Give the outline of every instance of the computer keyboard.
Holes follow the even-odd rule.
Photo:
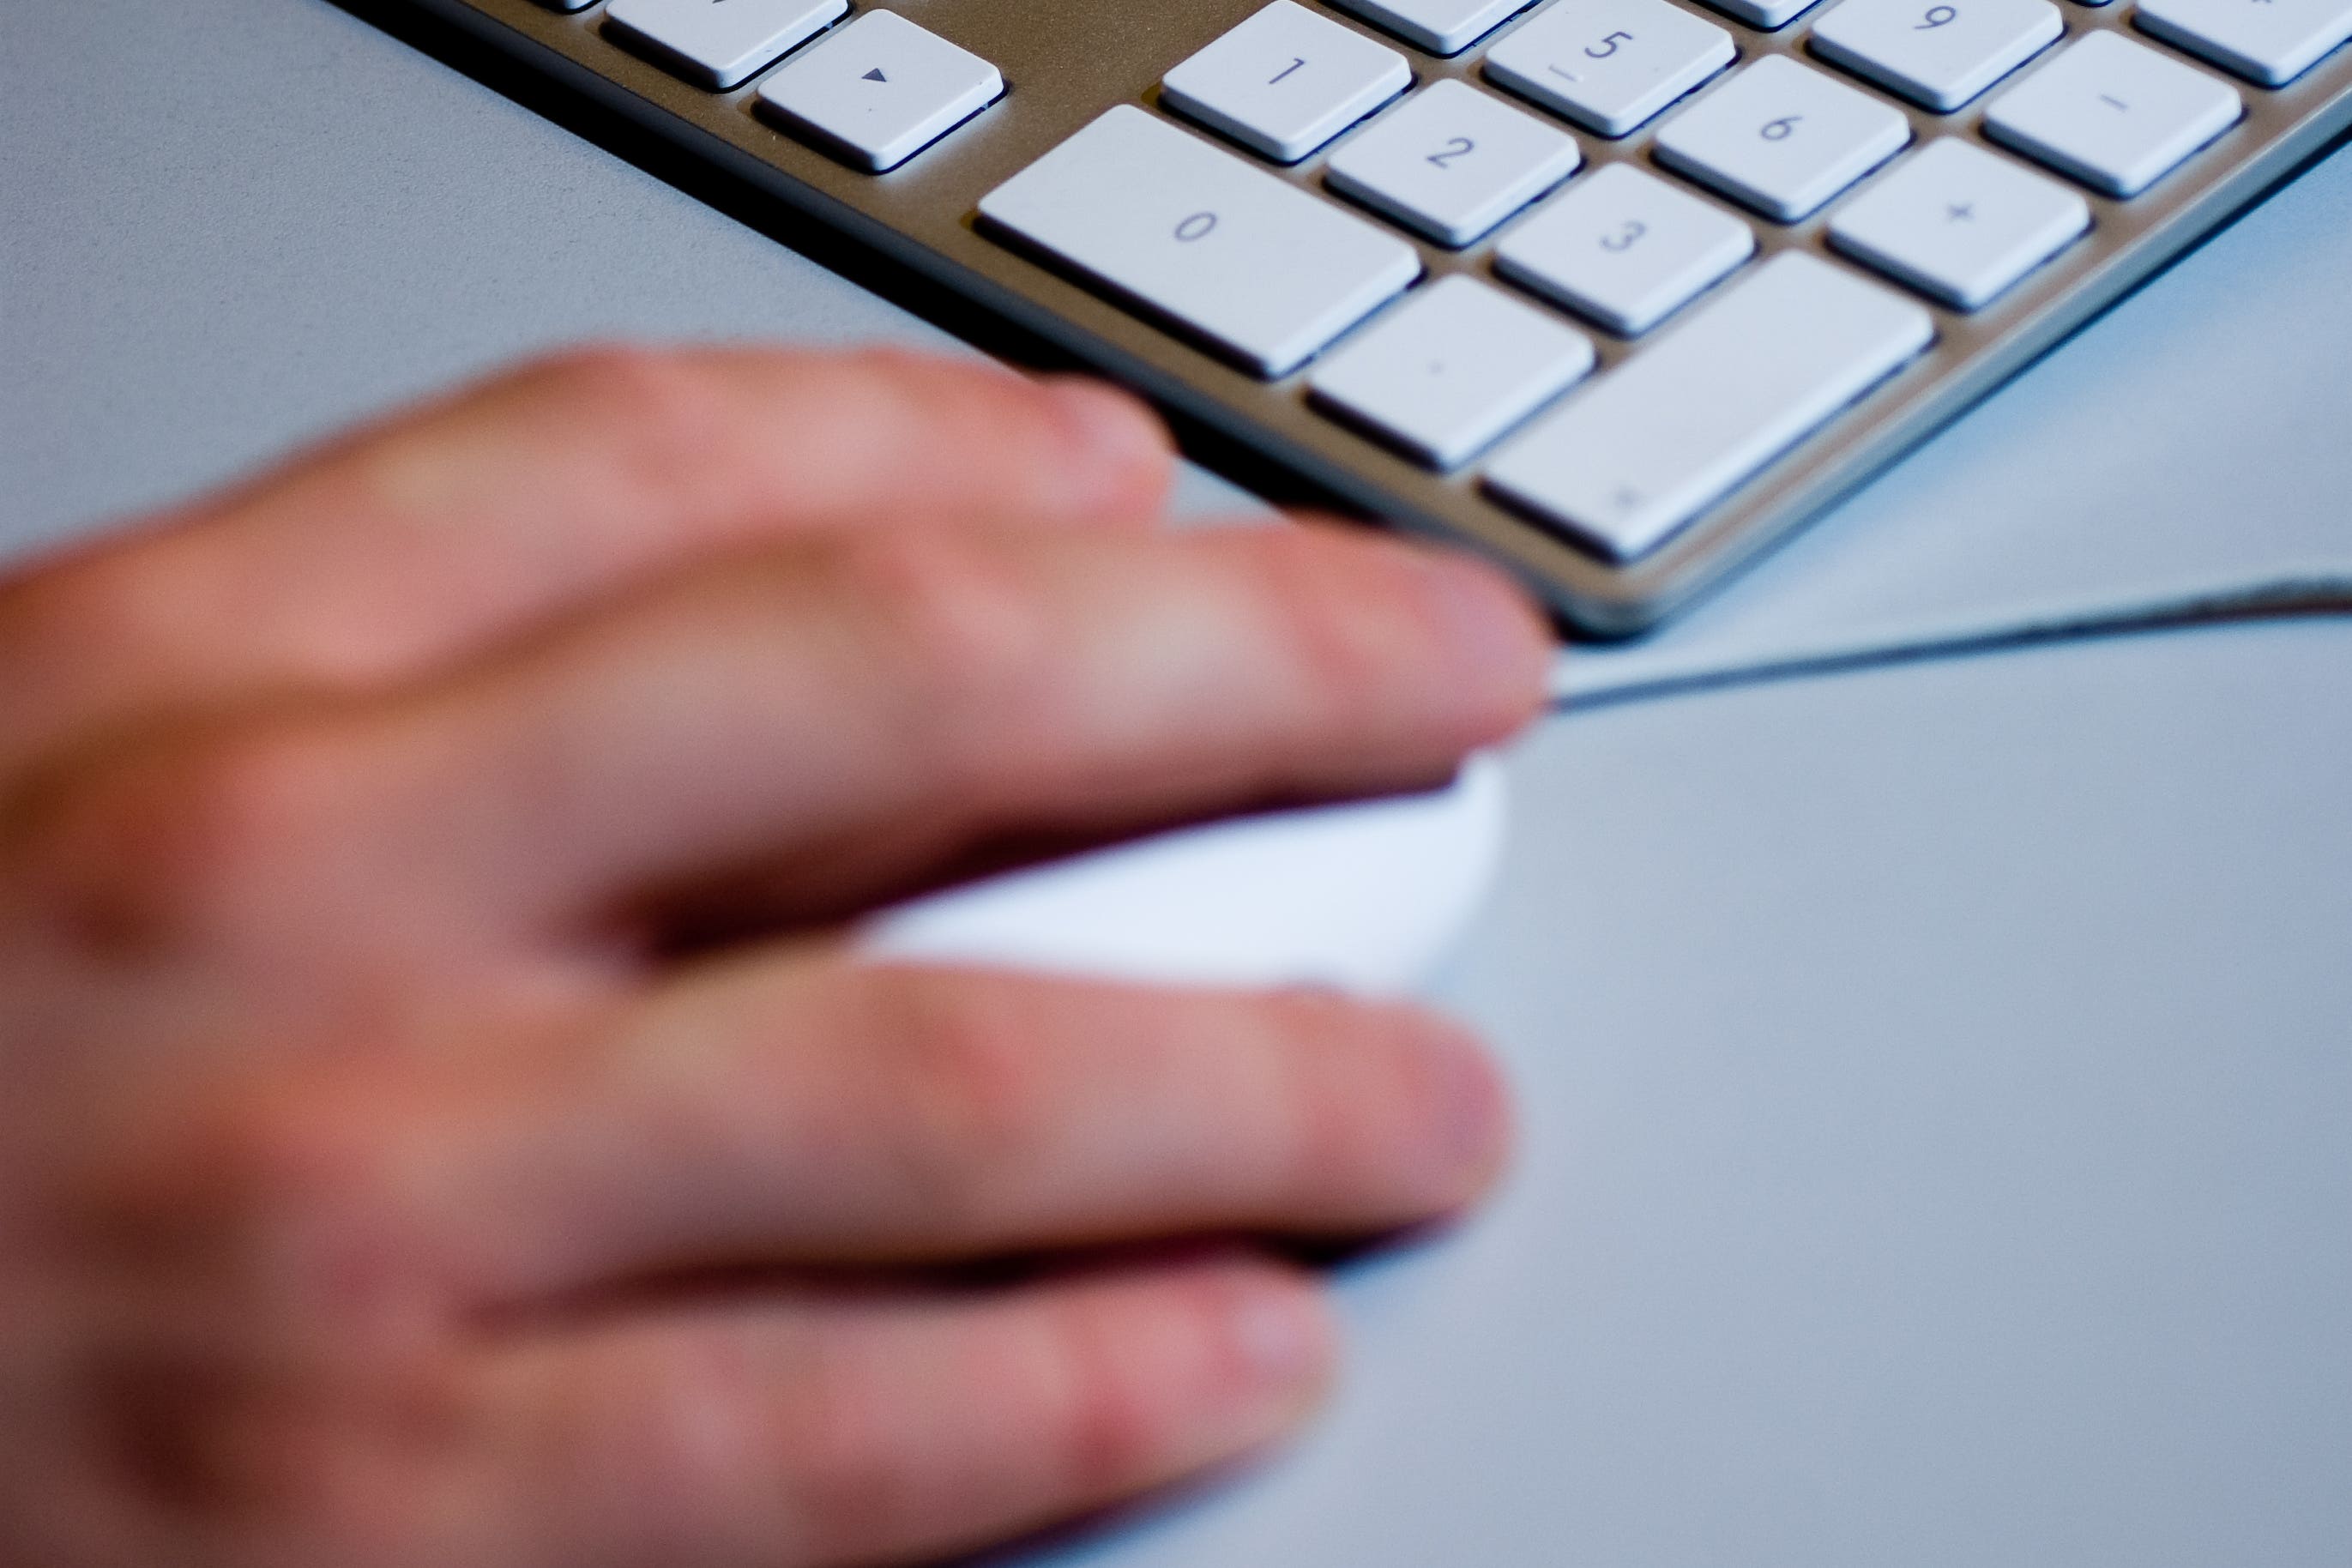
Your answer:
[[[1404,528],[1462,539],[1516,566],[1571,626],[1602,636],[1640,630],[1832,501],[2228,217],[2352,121],[2352,0],[400,0],[444,16],[1286,468],[1339,500]]]

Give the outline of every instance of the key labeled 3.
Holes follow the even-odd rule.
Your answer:
[[[1662,127],[1655,142],[1658,160],[1776,219],[1789,223],[1803,218],[1903,148],[1911,137],[1907,120],[1885,103],[1784,57],[1769,55]]]
[[[1166,108],[1202,123],[1277,163],[1297,163],[1407,89],[1412,75],[1402,55],[1290,0],[1275,1],[1167,73],[1160,84],[1161,101]]]
[[[1625,136],[1730,65],[1737,53],[1728,31],[1660,0],[1581,0],[1541,12],[1495,46],[1483,67],[1487,79],[1605,137]]]
[[[1451,247],[1468,245],[1573,173],[1582,153],[1568,134],[1458,81],[1441,79],[1343,144],[1328,162],[1326,181],[1334,189]]]
[[[1696,196],[1626,163],[1611,163],[1567,190],[1510,232],[1496,249],[1496,268],[1506,279],[1543,295],[1622,334],[1643,333],[1740,265],[1756,248],[1748,225]]]

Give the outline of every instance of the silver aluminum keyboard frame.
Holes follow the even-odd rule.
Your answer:
[[[603,4],[564,14],[529,0],[394,0],[439,16],[730,173],[1292,472],[1341,503],[1403,529],[1463,541],[1517,569],[1575,631],[1617,637],[1643,630],[1843,496],[2255,199],[2352,122],[2352,46],[2341,47],[2283,89],[2255,86],[2130,26],[2130,0],[2097,8],[2061,0],[2069,41],[2092,28],[2116,28],[2231,83],[2246,100],[2246,118],[2138,196],[2117,201],[2091,192],[2092,234],[1982,310],[1963,314],[1927,301],[1940,334],[1936,346],[1637,562],[1612,565],[1479,490],[1476,462],[1452,477],[1432,473],[1307,406],[1303,373],[1264,382],[976,228],[979,198],[1117,102],[1155,103],[1163,72],[1261,7],[1261,0],[883,0],[884,5],[998,65],[1008,83],[1006,97],[897,171],[878,176],[856,172],[753,117],[751,99],[761,76],[723,94],[695,88],[600,37]],[[1769,33],[1700,5],[1685,7],[1734,34],[1741,67],[1768,52],[1790,54],[1903,110],[1918,142],[1941,133],[1981,138],[1981,109],[2018,75],[1952,115],[1920,109],[1809,55],[1802,44],[1822,5]],[[1546,3],[1541,0],[1454,58],[1432,57],[1326,4],[1316,8],[1406,55],[1420,83],[1451,75],[1517,103],[1477,74],[1486,50]],[[1866,277],[1871,270],[1828,249],[1822,230],[1852,191],[1810,219],[1786,226],[1729,206],[1758,233],[1759,253],[1732,280],[1787,247],[1809,247]],[[1650,138],[1675,109],[1618,142],[1568,125],[1587,154],[1580,179],[1613,159],[1649,164]],[[1499,233],[1457,253],[1391,228],[1419,249],[1430,274],[1489,271],[1492,249]],[[1347,207],[1319,185],[1328,149],[1283,170],[1234,147],[1233,153]],[[1601,372],[1639,347],[1580,322],[1601,349]]]

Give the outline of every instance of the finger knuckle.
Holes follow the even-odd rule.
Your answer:
[[[258,1357],[157,1352],[111,1355],[92,1370],[100,1464],[181,1538],[235,1539],[248,1549],[235,1561],[390,1564],[414,1550],[415,1486],[422,1451],[406,1452],[418,1430],[447,1418],[425,1415],[428,1406],[448,1405],[446,1393],[423,1399],[302,1374]]]
[[[809,1367],[778,1439],[805,1552],[819,1562],[846,1556],[879,1537],[896,1534],[898,1522],[913,1517],[922,1488],[919,1452],[877,1418],[852,1367]]]
[[[184,585],[176,591],[167,574],[146,570],[146,552],[113,547],[60,564],[0,587],[0,647],[5,647],[13,681],[89,683],[102,672],[170,657],[183,640],[186,596]]]
[[[1032,1167],[1045,1139],[1041,1062],[1024,1008],[1001,987],[975,976],[908,971],[897,976],[887,991],[884,1049],[876,1053],[877,1099],[907,1131],[900,1142],[901,1174],[926,1212],[949,1226],[978,1226],[1000,1205],[1000,1194]]]
[[[1260,622],[1272,632],[1275,654],[1326,707],[1358,709],[1363,694],[1381,689],[1395,668],[1399,605],[1380,592],[1386,579],[1368,570],[1367,552],[1394,547],[1344,536],[1333,526],[1254,531],[1229,542],[1247,552],[1246,579],[1255,595]]]
[[[1057,1467],[1066,1488],[1076,1497],[1100,1497],[1117,1494],[1151,1473],[1168,1437],[1166,1415],[1147,1391],[1151,1377],[1168,1375],[1160,1369],[1138,1367],[1135,1346],[1121,1341],[1096,1313],[1067,1311],[1060,1330],[1061,1356],[1066,1364],[1064,1408],[1055,1429],[1058,1441]]]
[[[149,747],[127,755],[70,765],[38,782],[21,800],[16,827],[22,868],[40,895],[37,904],[82,945],[114,952],[169,945],[197,932],[228,931],[267,908],[299,900],[296,885],[304,869],[320,869],[341,807],[351,796],[354,759],[335,740],[297,723],[264,722]]]
[[[710,467],[703,458],[719,445],[728,427],[727,403],[719,380],[694,354],[617,342],[584,346],[545,360],[528,375],[551,390],[572,424],[598,431],[606,457],[650,484],[700,481]]]
[[[843,546],[835,564],[842,592],[898,668],[898,720],[942,769],[974,765],[1001,752],[1002,737],[1055,690],[1048,615],[1036,586],[1003,552],[982,542],[943,531],[921,531],[862,538]]]
[[[1300,988],[1270,996],[1266,1004],[1280,1048],[1275,1052],[1288,1181],[1301,1190],[1314,1190],[1335,1181],[1386,1183],[1406,1153],[1418,1151],[1443,1104],[1426,1043],[1429,1027],[1419,1010],[1400,1005],[1364,1003],[1317,989]]]
[[[126,1209],[146,1209],[148,1225],[173,1243],[201,1247],[209,1281],[255,1316],[307,1333],[331,1323],[339,1341],[366,1340],[377,1326],[406,1321],[441,1285],[425,1227],[401,1199],[394,1170],[397,1144],[386,1117],[367,1108],[379,1096],[357,1085],[331,1090],[287,1087],[248,1088],[188,1110],[184,1132],[155,1141],[163,1159],[133,1168]]]
[[[991,365],[946,359],[898,347],[884,346],[859,350],[841,362],[857,395],[871,405],[871,421],[886,428],[926,427],[948,437],[965,430],[983,438],[959,448],[986,457],[986,437],[1001,438],[1019,429],[1021,420],[1034,409],[1033,383]]]
[[[393,1473],[446,1439],[460,1410],[444,1332],[454,1319],[436,1275],[387,1194],[380,1123],[354,1096],[221,1083],[184,1096],[167,1119],[158,1110],[128,1156],[100,1157],[74,1209],[88,1244],[141,1279],[145,1303],[164,1312],[165,1331],[128,1333],[87,1369],[99,1437],[124,1480],[151,1502],[184,1519],[236,1527],[257,1539],[359,1551],[369,1530],[394,1522]]]
[[[601,413],[658,417],[682,406],[698,405],[707,395],[707,380],[686,354],[635,343],[614,342],[586,344],[543,358],[520,374],[523,383],[546,386],[571,402]]]

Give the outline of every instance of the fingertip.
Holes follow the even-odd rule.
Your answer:
[[[1321,1289],[1304,1272],[1266,1261],[1233,1266],[1223,1283],[1222,1328],[1233,1363],[1278,1409],[1295,1419],[1318,1405],[1329,1385],[1337,1359],[1337,1331],[1332,1313]]]
[[[1395,547],[1409,564],[1466,720],[1475,718],[1486,731],[1472,743],[1486,743],[1519,730],[1541,710],[1558,644],[1547,616],[1525,590],[1501,569],[1465,552],[1399,540]]]
[[[1158,1480],[1170,1480],[1253,1456],[1288,1438],[1324,1405],[1334,1381],[1339,1354],[1336,1318],[1321,1287],[1302,1268],[1260,1255],[1235,1253],[1176,1267],[1191,1279],[1170,1280],[1194,1347],[1190,1355],[1163,1349],[1162,1374],[1184,1378],[1191,1386],[1182,1394],[1171,1389],[1174,1408],[1185,1411],[1169,1427]]]
[[[1404,1005],[1420,1054],[1426,1113],[1427,1183],[1433,1206],[1440,1215],[1456,1212],[1489,1191],[1507,1165],[1516,1131],[1509,1092],[1499,1066],[1480,1037],[1463,1024],[1433,1010]]]
[[[1105,383],[1081,376],[1055,376],[1041,382],[1038,389],[1069,439],[1073,458],[1065,469],[1073,510],[1098,512],[1112,520],[1156,516],[1163,507],[1172,478],[1175,446],[1165,425],[1146,403]]]

